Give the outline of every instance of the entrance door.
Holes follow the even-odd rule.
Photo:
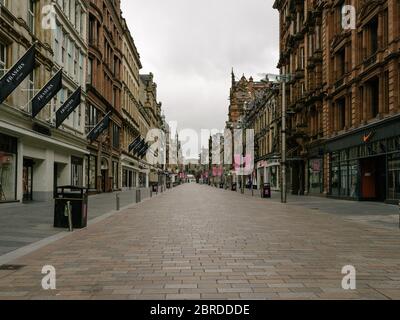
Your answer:
[[[54,163],[54,168],[53,185],[53,192],[55,198],[57,194],[58,180],[58,164],[56,163]]]
[[[25,159],[24,158],[23,165],[23,201],[33,201],[33,167],[34,163],[33,160]]]
[[[380,201],[385,201],[386,197],[386,157],[375,157],[373,158],[364,159],[360,161],[361,171],[361,195],[363,200]]]
[[[100,191],[105,192],[106,192],[107,180],[108,176],[107,174],[107,170],[101,170],[101,175],[102,179],[101,186],[102,190]]]

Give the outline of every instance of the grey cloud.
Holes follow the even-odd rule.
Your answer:
[[[223,128],[227,117],[229,103],[230,71],[233,66],[238,77],[252,75],[257,80],[257,74],[267,72],[275,73],[279,52],[279,40],[278,13],[272,9],[273,0],[205,0],[201,1],[185,0],[122,0],[122,9],[142,58],[144,68],[142,72],[153,72],[158,85],[158,99],[163,102],[164,111],[168,120],[178,121],[180,128],[206,129]]]

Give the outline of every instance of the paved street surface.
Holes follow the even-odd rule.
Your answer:
[[[64,231],[64,229],[57,229],[53,228],[54,218],[54,201],[48,202],[35,202],[27,204],[4,204],[0,205],[0,256],[25,246],[36,242]],[[116,193],[108,193],[104,194],[94,195],[89,197],[88,206],[89,209],[88,214],[89,220],[97,218],[104,214],[116,209]],[[121,208],[136,202],[136,190],[119,192]],[[148,189],[142,189],[142,199],[150,197]]]
[[[323,211],[324,200],[318,200],[318,210],[299,203],[283,206],[276,200],[265,200],[205,186],[192,184],[179,187],[150,200],[120,212],[98,223],[12,262],[23,267],[18,271],[0,270],[0,299],[337,299],[400,299],[400,232],[393,227],[366,221],[361,213],[359,220],[345,216],[330,213]],[[44,291],[41,287],[41,270],[44,265],[53,265],[57,271],[57,291]],[[357,270],[357,291],[344,291],[341,286],[342,278],[341,270],[344,265],[353,265]],[[396,207],[386,207],[394,214]],[[355,207],[368,204],[350,204]]]
[[[295,196],[288,194],[288,206],[301,206],[321,213],[337,215],[345,219],[352,220],[358,222],[371,224],[377,226],[399,230],[399,216],[400,212],[398,206],[391,205],[378,202],[363,202],[343,200],[332,199],[324,197],[308,196]],[[274,192],[270,201],[279,202],[281,201],[281,196],[280,192]],[[260,191],[254,191],[253,196],[256,197],[260,197]],[[245,190],[245,196],[251,196],[252,194],[250,190]]]

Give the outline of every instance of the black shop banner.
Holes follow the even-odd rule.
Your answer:
[[[63,122],[67,119],[72,112],[80,105],[81,101],[81,97],[82,91],[80,86],[65,102],[58,110],[56,114],[56,128],[59,128]]]
[[[107,129],[108,129],[109,123],[110,122],[111,110],[89,133],[87,138],[91,141],[92,141],[96,140],[99,136],[101,134]]]
[[[35,45],[33,45],[20,59],[0,80],[0,104],[4,102],[7,98],[24,80],[34,69],[36,52]]]
[[[51,100],[62,88],[62,70],[59,70],[53,77],[35,96],[32,100],[32,117],[35,118],[40,112]]]

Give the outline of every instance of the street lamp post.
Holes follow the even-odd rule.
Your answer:
[[[287,176],[286,178],[287,172],[287,139],[286,135],[287,127],[286,123],[287,117],[286,93],[286,82],[290,81],[291,77],[291,74],[280,74],[282,75],[267,74],[267,80],[269,77],[277,79],[275,80],[282,84],[282,112],[281,119],[282,117],[281,134],[282,138],[281,149],[281,177],[282,181],[281,192],[281,203],[287,203]]]

